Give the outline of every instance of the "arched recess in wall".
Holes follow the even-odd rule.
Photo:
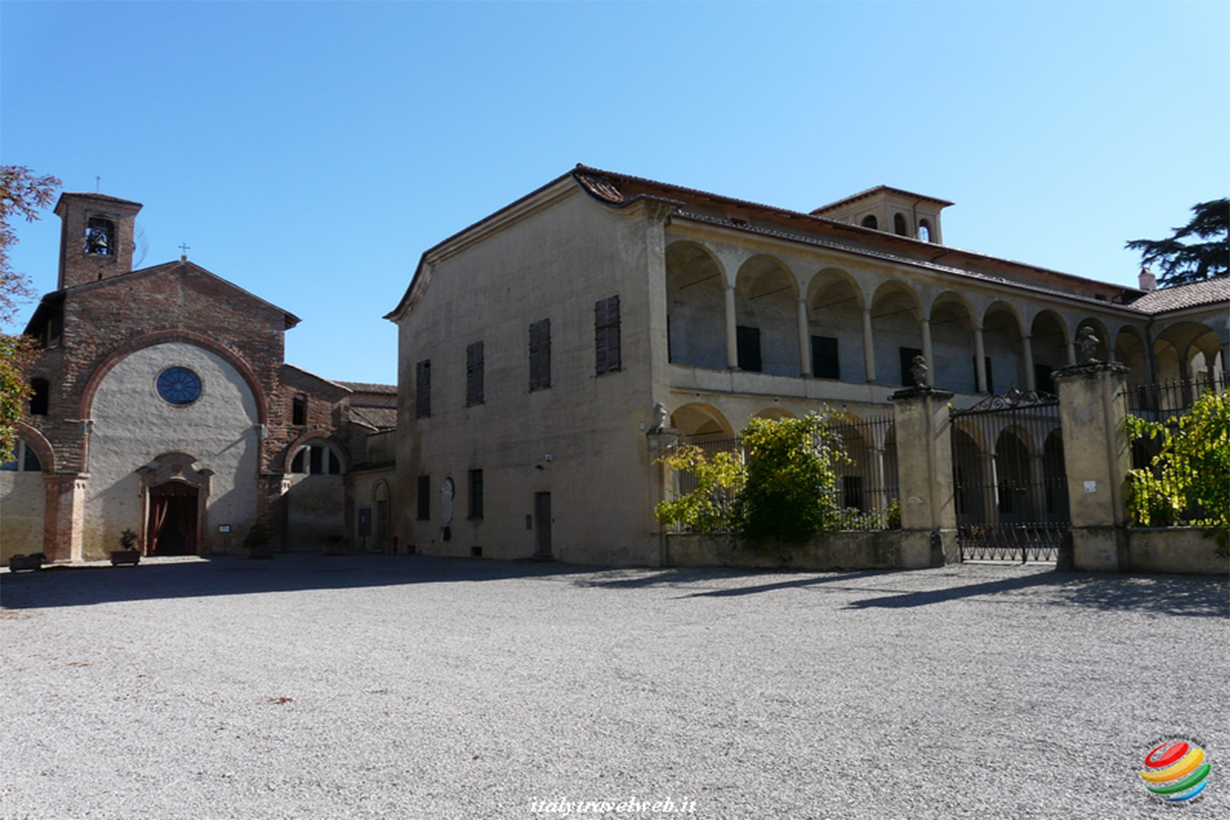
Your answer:
[[[1090,328],[1097,340],[1097,344],[1093,357],[1100,361],[1107,361],[1111,360],[1110,334],[1103,322],[1093,317],[1086,317],[1079,322],[1074,334],[1074,341],[1077,345],[1077,361],[1083,360],[1084,356],[1080,351],[1079,345],[1085,328]]]
[[[375,545],[386,545],[390,543],[391,529],[391,494],[388,482],[382,479],[375,483],[372,490],[373,522],[373,540]]]
[[[108,354],[90,376],[82,395],[79,417],[85,419],[93,418],[92,411],[95,396],[104,379],[113,368],[134,353],[158,345],[180,342],[200,348],[219,357],[237,372],[254,398],[258,423],[263,425],[268,423],[265,391],[255,374],[245,361],[228,348],[207,337],[189,331],[177,330],[150,333],[124,343]]]
[[[999,523],[1017,523],[1042,519],[1034,517],[1037,513],[1030,492],[1032,484],[1032,441],[1027,431],[1014,426],[1001,431],[996,443],[995,465],[998,517]]]
[[[714,369],[727,369],[727,355],[725,315],[725,275],[719,261],[701,245],[688,241],[675,241],[667,247],[665,256],[668,324],[668,353],[670,361],[675,364]]]
[[[1050,310],[1042,310],[1034,317],[1030,330],[1033,360],[1035,369],[1035,384],[1037,390],[1053,394],[1057,392],[1053,377],[1053,372],[1068,365],[1068,341],[1066,325],[1058,314]]]
[[[682,432],[688,440],[701,440],[709,438],[732,437],[736,434],[730,423],[722,413],[711,405],[699,402],[693,402],[682,405],[673,412],[671,418],[671,425]]]
[[[1216,332],[1201,322],[1183,321],[1166,326],[1157,335],[1159,378],[1165,380],[1189,379],[1198,384],[1221,383],[1224,372],[1220,340]]]
[[[809,282],[807,299],[812,376],[856,382],[866,381],[862,325],[863,293],[848,271],[828,266],[816,273]]]
[[[761,254],[749,259],[741,266],[736,279],[736,319],[739,368],[748,371],[797,376],[801,373],[798,328],[798,308],[799,286],[793,274],[784,263],[772,256]]]
[[[1004,394],[1014,386],[1023,390],[1027,384],[1024,371],[1023,340],[1024,326],[1018,311],[1007,302],[1000,300],[991,304],[984,313],[983,324],[984,349],[987,360],[987,390],[993,394]]]
[[[290,474],[319,475],[341,475],[350,471],[345,449],[328,430],[315,430],[303,434],[285,451],[284,472]]]
[[[897,280],[889,280],[880,285],[872,298],[871,313],[876,369],[876,381],[882,384],[909,385],[914,384],[910,369],[913,357],[922,354],[922,338],[920,320],[922,316],[921,303],[916,293],[909,285]]]
[[[793,419],[798,418],[797,415],[781,407],[769,407],[756,412],[752,418],[760,418],[772,420]]]
[[[977,392],[976,366],[974,359],[973,321],[974,311],[965,297],[954,291],[946,291],[938,296],[932,304],[930,322],[932,341],[933,360],[930,364],[934,386],[958,392],[972,393]]]
[[[988,481],[984,471],[990,458],[983,458],[985,448],[975,436],[980,432],[977,427],[958,422],[953,424],[951,435],[955,489],[955,509],[959,525],[992,521],[987,515]]]
[[[1115,360],[1129,368],[1130,372],[1127,378],[1129,385],[1142,385],[1150,383],[1147,349],[1143,334],[1139,329],[1129,325],[1124,325],[1118,332],[1115,343]]]

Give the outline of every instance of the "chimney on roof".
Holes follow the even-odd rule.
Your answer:
[[[1139,284],[1139,288],[1147,292],[1151,292],[1157,289],[1157,282],[1156,277],[1148,267],[1142,267],[1138,278]]]

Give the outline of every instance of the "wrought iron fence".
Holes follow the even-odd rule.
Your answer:
[[[1054,561],[1069,520],[1068,493],[1058,401],[1054,395],[1013,390],[1002,396],[992,396],[972,408],[952,414],[952,458],[959,543],[963,560],[995,560]]]
[[[1126,387],[1124,392],[1128,414],[1149,422],[1160,423],[1173,433],[1179,429],[1179,419],[1188,413],[1198,398],[1207,391],[1221,392],[1230,387],[1226,374],[1214,371],[1196,379],[1178,380],[1145,385],[1133,385]],[[1133,440],[1131,444],[1131,465],[1134,470],[1151,470],[1159,475],[1162,468],[1155,460],[1161,451],[1162,439],[1145,437]],[[1183,526],[1209,517],[1209,511],[1196,502],[1180,510],[1158,509],[1153,512],[1150,523],[1154,526]]]
[[[1128,413],[1147,420],[1164,422],[1186,413],[1201,394],[1210,389],[1219,393],[1228,387],[1226,374],[1214,372],[1195,379],[1175,380],[1151,384],[1139,384],[1128,386],[1125,391]]]
[[[849,530],[877,530],[900,526],[900,517],[896,446],[892,415],[863,420],[842,418],[831,421],[829,426],[836,434],[849,461],[836,465],[838,475],[835,490],[837,496],[839,528]],[[740,436],[709,436],[689,437],[686,442],[701,449],[707,459],[724,452],[744,453]],[[676,477],[679,494],[686,494],[697,490],[696,474],[681,470]],[[733,503],[737,488],[722,491],[725,504]]]

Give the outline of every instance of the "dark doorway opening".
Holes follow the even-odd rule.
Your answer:
[[[199,489],[181,482],[171,482],[149,489],[149,517],[147,523],[147,555],[185,555],[196,554],[198,550],[197,540],[199,509]]]

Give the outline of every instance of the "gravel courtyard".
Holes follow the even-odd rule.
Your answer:
[[[590,817],[807,818],[1129,818],[1230,816],[1230,619],[1226,579],[1056,573],[1043,566],[968,565],[916,572],[758,573],[727,570],[613,570],[416,557],[288,555],[269,562],[192,559],[0,576],[0,686],[0,804],[5,818],[477,818]],[[1135,774],[1151,745],[1175,734],[1200,740],[1213,766],[1205,794],[1185,811],[1150,801]]]

